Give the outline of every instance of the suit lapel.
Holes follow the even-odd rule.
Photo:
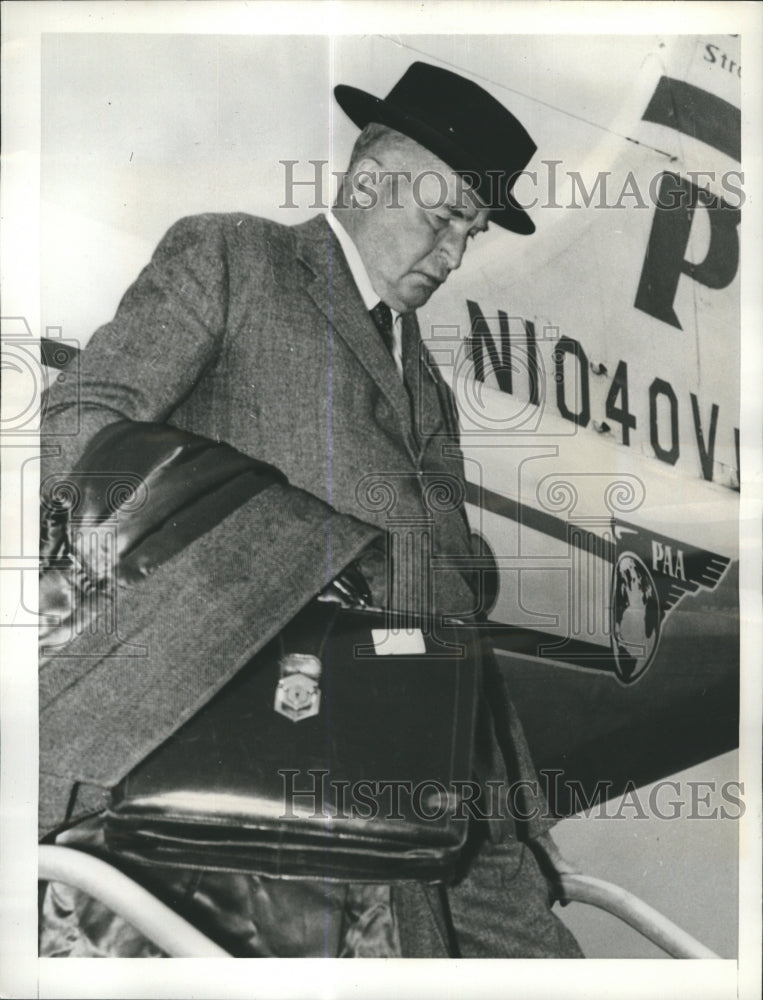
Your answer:
[[[298,228],[297,256],[312,271],[312,278],[306,289],[315,304],[326,317],[334,332],[356,356],[394,411],[411,457],[415,460],[417,450],[411,432],[410,403],[398,371],[367,311],[354,281],[339,244],[334,237],[326,220],[321,216]]]

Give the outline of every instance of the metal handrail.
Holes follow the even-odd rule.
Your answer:
[[[97,899],[172,957],[230,957],[229,953],[215,943],[144,888],[108,863],[85,852],[61,846],[40,845],[38,856],[38,880],[60,882],[78,889]]]
[[[662,914],[628,891],[612,883],[592,877],[577,874],[559,873],[556,878],[560,891],[560,903],[577,902],[595,906],[617,917],[674,958],[716,959],[720,957]]]
[[[61,846],[40,845],[38,859],[38,880],[65,883],[96,898],[172,957],[231,957],[228,953],[140,885],[110,864],[85,852]],[[617,917],[674,958],[717,959],[721,957],[636,896],[611,882],[588,876],[557,871],[555,882],[560,903],[578,902],[597,907]]]

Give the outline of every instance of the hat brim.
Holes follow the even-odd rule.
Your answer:
[[[432,152],[459,173],[487,173],[489,168],[482,164],[475,164],[472,157],[446,135],[428,125],[398,106],[353,87],[340,84],[333,89],[338,104],[359,129],[373,122],[385,125],[409,137]],[[509,191],[505,193],[505,204],[490,211],[490,220],[506,229],[519,234],[528,235],[534,233],[536,228],[530,217]]]

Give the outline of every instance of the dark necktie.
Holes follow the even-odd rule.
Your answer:
[[[420,372],[420,338],[418,326],[414,312],[401,315],[401,348],[403,372],[403,379],[414,404],[419,394]]]
[[[370,315],[380,334],[383,342],[388,351],[393,355],[393,326],[392,313],[390,308],[387,304],[380,300],[370,311]]]
[[[414,390],[418,383],[419,345],[419,337],[417,324],[413,313],[401,314],[401,331],[402,375],[406,388],[412,396],[416,395]],[[379,301],[374,308],[370,310],[370,314],[384,343],[391,355],[395,357],[394,346],[393,322],[391,309],[383,301]]]
[[[401,318],[402,338],[402,355],[403,367],[402,380],[408,395],[411,407],[411,427],[417,446],[419,437],[418,433],[417,404],[419,393],[418,371],[419,359],[419,336],[414,314],[403,314]],[[371,310],[370,314],[390,355],[394,358],[393,323],[391,309],[382,300]]]

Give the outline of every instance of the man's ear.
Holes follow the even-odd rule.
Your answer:
[[[351,207],[372,208],[379,202],[382,182],[380,175],[383,168],[379,161],[370,156],[365,156],[356,164],[351,181]]]

